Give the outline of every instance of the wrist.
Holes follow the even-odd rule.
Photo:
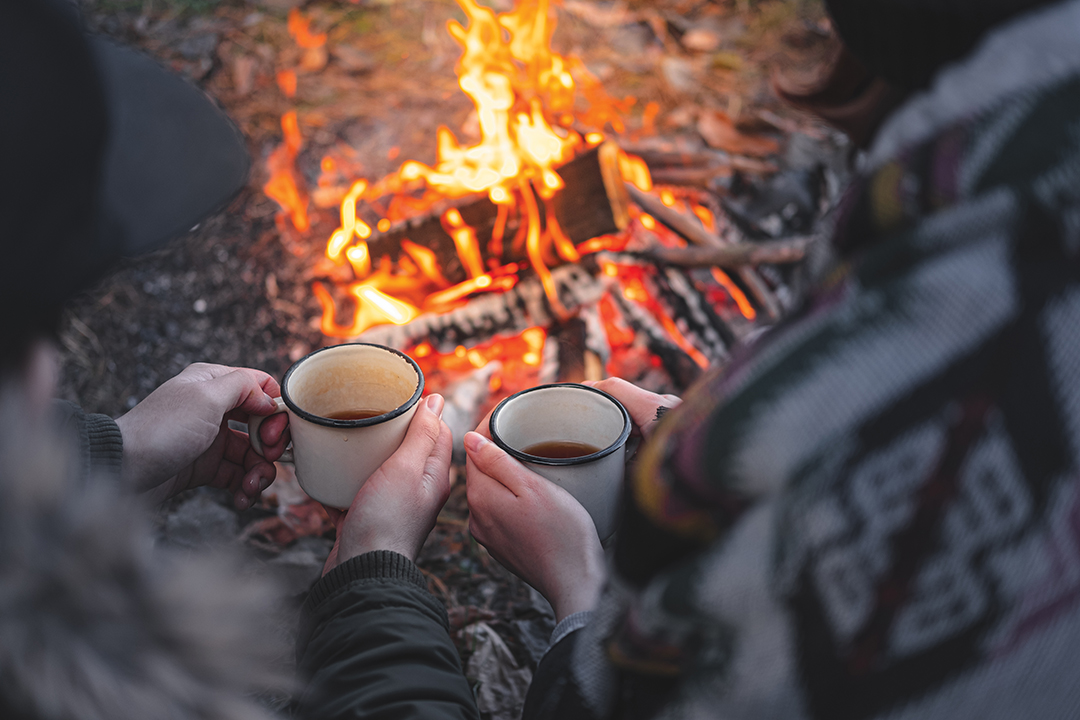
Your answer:
[[[387,551],[403,555],[411,561],[415,561],[419,553],[419,547],[403,539],[391,537],[368,536],[345,541],[339,547],[338,564],[341,564],[353,558],[370,553]]]
[[[606,572],[602,563],[593,562],[585,573],[577,577],[571,578],[571,582],[566,582],[549,600],[555,613],[556,622],[560,622],[571,615],[592,610],[597,606],[606,577]]]
[[[143,474],[140,468],[141,463],[138,456],[138,442],[136,437],[137,431],[129,416],[131,413],[119,417],[115,421],[120,431],[122,442],[121,464],[120,473],[121,481],[127,486],[136,490],[143,490],[145,484]]]

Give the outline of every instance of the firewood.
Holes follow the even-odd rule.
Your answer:
[[[612,143],[608,142],[587,151],[556,169],[566,185],[548,202],[564,235],[576,244],[595,237],[624,230],[629,221],[628,200],[618,169],[618,148]],[[491,241],[500,209],[484,195],[471,195],[438,204],[422,215],[394,224],[384,232],[375,232],[367,241],[371,257],[376,259],[387,256],[396,261],[403,252],[401,242],[406,240],[433,251],[447,280],[455,284],[470,277],[459,256],[453,238],[443,226],[442,216],[448,210],[457,209],[463,221],[474,231],[484,266],[491,258]],[[525,248],[514,246],[513,239],[525,217],[520,210],[514,210],[506,221],[501,252],[495,259],[498,265],[513,262],[528,263]],[[543,224],[546,216],[544,200],[535,196]]]
[[[803,259],[814,238],[810,237],[800,237],[781,240],[760,242],[749,242],[718,247],[693,246],[682,248],[674,248],[657,245],[648,249],[644,255],[659,261],[683,267],[718,267],[732,269],[763,264],[780,264],[796,262]]]
[[[552,309],[539,279],[533,276],[521,281],[512,289],[502,293],[480,295],[459,308],[443,313],[425,313],[405,325],[381,325],[370,329],[359,336],[360,340],[389,346],[404,350],[427,341],[437,353],[451,353],[459,346],[472,347],[499,336],[515,335],[531,327],[548,326],[558,318]],[[598,301],[604,291],[603,285],[579,264],[568,264],[551,270],[559,298],[565,309],[571,312]]]
[[[548,329],[547,342],[556,344],[557,350],[558,369],[556,378],[557,382],[582,382],[585,378],[586,328],[585,321],[578,317],[572,317],[565,321],[557,323]]]
[[[661,223],[691,243],[709,249],[718,249],[734,244],[726,242],[719,236],[706,230],[698,221],[668,207],[657,198],[642,191],[627,183],[627,191],[632,200]],[[774,321],[780,318],[782,310],[779,302],[759,275],[751,268],[743,266],[737,269],[737,275],[769,318]]]

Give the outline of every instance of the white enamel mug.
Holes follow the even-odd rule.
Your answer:
[[[497,445],[535,472],[565,489],[583,505],[592,518],[601,541],[608,539],[614,532],[624,476],[626,444],[632,429],[629,413],[615,398],[600,390],[580,384],[565,383],[534,387],[508,397],[497,406],[490,418],[490,435]],[[599,449],[591,454],[568,458],[549,458],[525,452],[539,443],[566,442],[582,443]]]
[[[400,351],[376,344],[348,343],[316,350],[295,363],[286,373],[281,385],[283,395],[277,399],[279,411],[288,413],[292,447],[281,460],[295,465],[298,482],[309,496],[331,507],[348,509],[359,488],[402,444],[424,388],[424,377],[417,363]],[[263,454],[257,431],[265,417],[253,417],[249,422],[249,438],[256,451]],[[355,410],[378,411],[377,415],[361,419],[337,419],[330,417]]]

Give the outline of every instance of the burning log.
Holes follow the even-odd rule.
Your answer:
[[[603,380],[603,365],[598,354],[589,349],[589,331],[587,318],[578,316],[557,324],[549,328],[544,350],[546,362],[550,354],[554,370],[549,381],[562,382],[581,382],[585,380]]]
[[[438,204],[423,215],[396,223],[385,231],[372,234],[367,243],[372,259],[387,256],[396,261],[404,253],[402,240],[433,251],[443,274],[450,283],[460,283],[475,274],[475,268],[465,267],[453,234],[458,228],[466,228],[473,236],[480,255],[479,264],[483,269],[492,258],[499,264],[528,261],[523,243],[512,242],[527,219],[519,213],[500,215],[500,208],[485,195],[472,195]],[[608,142],[586,151],[558,168],[558,172],[566,186],[546,202],[534,194],[534,199],[541,210],[542,223],[554,217],[563,235],[574,244],[625,229],[629,221],[628,199],[619,170],[617,145]]]
[[[704,228],[696,221],[666,206],[658,199],[627,183],[627,190],[630,197],[636,204],[674,232],[693,244],[709,249],[722,249],[727,246],[744,244],[727,242]],[[754,270],[743,265],[736,270],[739,277],[771,320],[779,319],[782,309],[780,303],[773,295],[766,284]],[[735,227],[730,227],[731,231],[735,233]]]
[[[381,344],[404,350],[423,342],[428,342],[437,353],[451,353],[459,346],[471,347],[499,335],[516,335],[531,327],[549,325],[557,320],[558,314],[552,310],[540,280],[531,276],[504,293],[480,295],[463,306],[445,313],[426,313],[403,325],[379,325],[361,334],[358,340]],[[552,276],[560,302],[569,311],[597,302],[604,292],[604,286],[586,270],[574,263],[552,270]]]

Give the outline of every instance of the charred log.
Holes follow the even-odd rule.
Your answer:
[[[366,331],[358,339],[406,350],[421,342],[428,342],[436,352],[451,353],[459,346],[472,347],[500,335],[515,335],[533,326],[549,326],[559,317],[552,309],[539,279],[531,276],[504,293],[480,295],[463,306],[445,313],[430,313],[421,315],[406,325],[381,325]],[[604,292],[603,285],[581,266],[571,264],[554,269],[552,275],[560,302],[569,311],[597,302]]]
[[[484,195],[471,195],[436,205],[422,215],[394,224],[384,232],[376,232],[367,241],[370,254],[375,259],[387,256],[396,261],[403,253],[402,241],[407,240],[433,252],[446,279],[453,284],[464,281],[469,275],[460,258],[453,238],[444,225],[443,215],[450,209],[457,210],[464,224],[473,230],[485,268],[492,260],[499,265],[512,262],[528,262],[523,244],[512,242],[527,219],[516,209],[500,222],[499,207]],[[620,231],[628,225],[628,199],[618,169],[618,148],[612,143],[605,143],[583,153],[557,169],[566,186],[545,202],[528,185],[540,210],[540,223],[545,224],[549,205],[564,235],[576,244],[598,236]],[[495,230],[501,224],[501,242],[492,243]]]

